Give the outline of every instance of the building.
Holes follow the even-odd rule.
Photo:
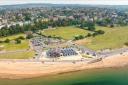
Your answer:
[[[72,48],[54,48],[56,49],[51,49],[46,52],[47,57],[51,57],[51,58],[65,56],[65,57],[68,56],[74,56],[79,54]]]

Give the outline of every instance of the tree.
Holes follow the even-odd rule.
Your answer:
[[[3,42],[8,43],[11,41],[8,39],[7,39]]]
[[[93,31],[95,31],[96,27],[95,29],[95,26],[90,26],[92,25],[88,26],[88,30]]]
[[[112,24],[110,24],[110,27],[113,28],[115,26]]]
[[[2,43],[4,42],[0,40],[0,43]]]
[[[87,23],[88,25],[88,23],[84,21],[82,21],[80,25],[80,28],[84,29],[84,27],[88,27]]]
[[[94,37],[98,35],[106,33],[102,30],[97,30],[99,31],[95,31],[92,35]]]
[[[98,35],[98,34],[99,33],[95,32],[91,35],[94,37]]]
[[[79,38],[80,37],[76,36],[75,35],[74,40],[79,40]]]
[[[85,36],[87,37],[91,37],[92,35],[93,34],[89,33]]]
[[[88,30],[93,31],[95,31],[96,27],[95,29],[95,24],[92,22],[88,22],[87,24]]]
[[[97,30],[99,31],[94,31],[97,32],[98,34],[102,34],[106,33],[102,30]]]
[[[84,36],[82,35],[78,35],[74,37],[74,40],[79,40],[84,38]]]
[[[123,43],[127,46],[128,46],[128,42]]]
[[[34,37],[33,36],[32,34],[28,34],[26,37],[26,39],[30,39]]]
[[[31,14],[30,13],[26,13],[24,19],[25,17],[25,21],[27,21],[31,20]]]
[[[79,39],[83,39],[85,37],[83,35],[79,35]]]
[[[21,42],[21,40],[19,39],[15,39],[15,43],[18,44],[22,43]]]
[[[20,39],[23,40],[26,39],[22,36],[20,36],[16,39]]]
[[[107,26],[112,23],[112,20],[110,18],[106,18],[102,20],[97,20],[96,23],[100,26]]]

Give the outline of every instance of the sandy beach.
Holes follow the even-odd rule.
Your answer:
[[[106,58],[99,62],[94,63],[90,64],[88,64],[84,62],[76,62],[75,64],[71,62],[52,62],[50,63],[46,62],[48,63],[34,62],[21,62],[15,61],[16,62],[9,61],[11,62],[7,61],[0,61],[0,78],[18,79],[27,78],[37,77],[41,76],[45,76],[59,74],[69,72],[82,70],[91,69],[95,69],[111,67],[119,67],[126,66],[128,63],[128,55],[126,54],[122,54],[124,55],[117,55],[109,57]]]

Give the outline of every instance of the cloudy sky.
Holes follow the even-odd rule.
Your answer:
[[[31,3],[47,3],[62,4],[97,4],[112,5],[128,5],[128,0],[0,0],[0,5],[3,5],[16,4]]]

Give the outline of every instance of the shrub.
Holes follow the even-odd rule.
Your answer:
[[[30,34],[26,36],[26,39],[30,39],[34,37],[32,36],[34,35]]]
[[[103,34],[106,33],[102,30],[95,31],[99,34]]]
[[[93,34],[89,33],[85,36],[87,37],[91,37],[92,35]]]
[[[94,37],[98,35],[106,33],[102,30],[97,30],[99,31],[95,31],[92,35]]]
[[[0,43],[3,43],[5,41],[1,41],[0,39]]]
[[[15,40],[16,44],[20,44],[21,42],[21,40],[19,39],[17,39]]]
[[[78,39],[83,39],[85,37],[82,35],[77,36],[80,38]]]
[[[8,43],[11,41],[8,39],[7,39],[3,42]]]
[[[84,36],[82,35],[78,35],[74,37],[74,40],[79,40],[84,38]]]
[[[22,36],[20,36],[16,39],[20,39],[23,40],[26,39]]]
[[[127,42],[123,44],[126,44],[124,45],[128,46],[128,42]]]
[[[53,37],[49,35],[48,38],[52,38]]]
[[[98,34],[99,33],[95,32],[91,35],[94,37],[98,35]]]

